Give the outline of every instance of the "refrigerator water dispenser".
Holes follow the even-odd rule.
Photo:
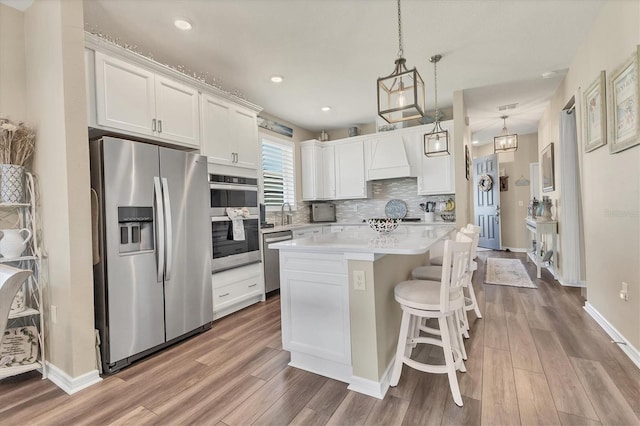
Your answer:
[[[148,251],[154,249],[153,216],[153,207],[136,207],[128,206],[126,207],[118,207],[118,217],[120,236],[119,253],[130,253]]]

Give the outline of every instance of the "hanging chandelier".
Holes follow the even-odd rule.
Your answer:
[[[435,125],[431,132],[424,135],[424,155],[428,157],[449,155],[449,137],[448,130],[443,130],[440,124],[440,112],[438,108],[437,87],[437,63],[441,60],[442,56],[438,54],[430,57],[429,61],[434,64],[434,87],[435,109]]]
[[[405,121],[422,117],[424,113],[425,97],[423,81],[415,67],[409,71],[406,67],[406,62],[403,53],[400,0],[398,0],[398,36],[399,46],[398,57],[395,61],[395,67],[392,73],[385,77],[377,78],[378,115],[384,119],[389,123],[393,123]]]
[[[503,119],[503,127],[501,135],[494,137],[494,153],[512,152],[517,150],[518,146],[518,134],[509,134],[506,125],[506,120],[509,116],[504,115],[500,117]]]

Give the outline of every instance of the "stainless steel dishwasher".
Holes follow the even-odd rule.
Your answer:
[[[265,294],[268,295],[276,290],[279,290],[280,286],[279,257],[279,250],[270,248],[269,245],[278,242],[290,240],[293,238],[291,231],[281,231],[277,232],[267,233],[263,234],[264,264]]]

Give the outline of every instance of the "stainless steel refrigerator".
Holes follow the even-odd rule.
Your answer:
[[[97,242],[99,258],[94,266],[94,291],[96,324],[101,340],[100,354],[104,373],[112,373],[140,358],[211,326],[213,317],[211,277],[212,253],[209,192],[206,157],[149,144],[108,137],[90,141],[91,174],[92,188],[97,194]]]

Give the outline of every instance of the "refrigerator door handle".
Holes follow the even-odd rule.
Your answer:
[[[173,260],[172,227],[172,219],[171,212],[170,197],[168,185],[168,182],[166,178],[162,178],[163,198],[164,207],[166,220],[166,256],[165,275],[165,279],[168,280],[171,278]]]
[[[156,258],[157,256],[157,282],[162,282],[164,277],[165,259],[165,225],[163,199],[161,185],[159,177],[154,177],[154,200],[157,219],[156,227],[157,235]]]

